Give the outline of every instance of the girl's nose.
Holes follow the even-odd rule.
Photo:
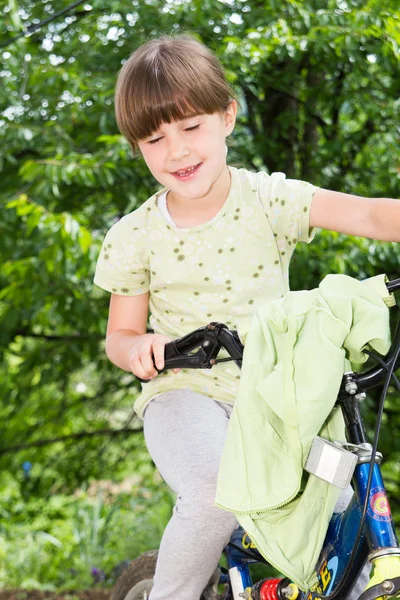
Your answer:
[[[178,138],[170,141],[169,148],[169,152],[171,160],[179,160],[190,154],[190,151],[184,139],[182,138]]]

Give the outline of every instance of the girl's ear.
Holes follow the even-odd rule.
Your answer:
[[[226,135],[229,135],[233,130],[236,122],[237,110],[237,103],[235,99],[233,99],[227,108],[225,112],[224,118],[226,133]]]

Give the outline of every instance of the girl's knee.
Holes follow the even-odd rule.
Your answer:
[[[221,523],[222,527],[228,527],[232,526],[232,531],[237,521],[235,516],[232,512],[222,509],[215,505],[215,486],[205,486],[202,488],[196,488],[182,491],[177,497],[174,511],[183,517],[187,517],[200,522],[205,522],[212,523],[213,527],[217,522]]]
[[[211,507],[214,503],[217,487],[217,474],[208,473],[203,476],[199,476],[195,479],[182,485],[180,491],[179,495],[185,498],[186,502],[191,503],[200,503]]]

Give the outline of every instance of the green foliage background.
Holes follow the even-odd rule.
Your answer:
[[[113,222],[148,198],[158,186],[141,159],[135,159],[115,126],[113,96],[117,72],[130,53],[145,40],[167,33],[193,33],[220,57],[242,107],[230,144],[229,163],[249,168],[285,172],[289,177],[304,179],[324,188],[377,197],[400,197],[399,116],[400,11],[397,0],[301,0],[207,0],[199,1],[175,0],[94,0],[70,6],[68,0],[1,0],[0,5],[0,131],[1,201],[0,346],[0,581],[6,586],[45,587],[86,586],[102,579],[90,572],[93,565],[106,572],[110,582],[115,564],[157,544],[174,499],[155,471],[144,445],[141,422],[133,415],[132,404],[139,387],[134,377],[115,368],[105,357],[103,344],[109,296],[91,284],[102,237]],[[312,245],[298,248],[292,263],[292,289],[313,288],[328,273],[346,273],[361,279],[385,271],[391,279],[399,276],[397,246],[321,231]],[[400,520],[399,488],[400,480],[399,457],[400,399],[390,388],[381,445],[385,458],[384,470],[396,521]],[[369,428],[373,427],[379,392],[367,400],[364,408]]]

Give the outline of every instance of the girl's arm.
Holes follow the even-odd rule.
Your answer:
[[[351,235],[360,236],[385,241],[400,241],[400,201],[386,198],[368,198],[322,189],[318,189],[315,193],[311,206],[310,217],[310,226],[331,230]]]
[[[171,339],[166,336],[155,334],[146,334],[148,314],[149,293],[136,296],[123,296],[115,294],[111,294],[106,340],[106,354],[112,363],[124,370],[132,372],[137,376],[143,379],[150,379],[157,375],[153,361],[153,354],[158,368],[162,369],[164,365],[164,346]]]

